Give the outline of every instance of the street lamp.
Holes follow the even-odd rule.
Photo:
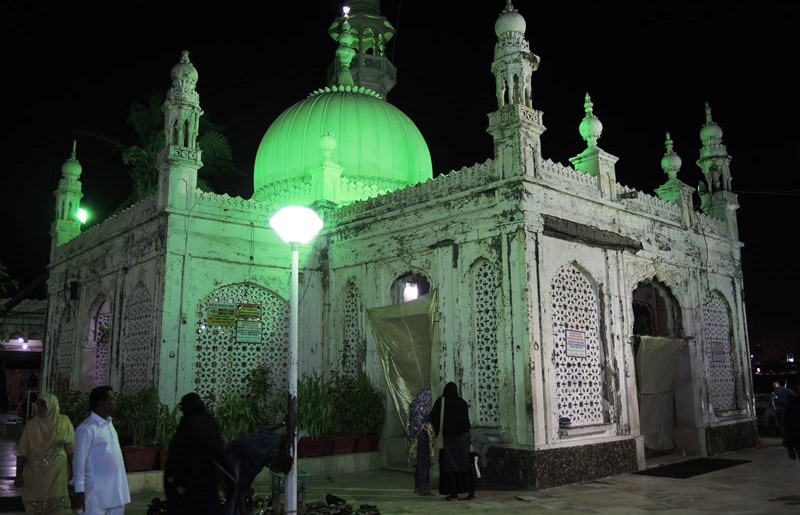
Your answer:
[[[310,208],[298,206],[287,206],[276,212],[269,220],[269,224],[277,233],[282,240],[290,245],[292,254],[291,273],[289,381],[287,439],[291,446],[291,455],[294,461],[291,471],[286,475],[285,490],[285,514],[292,514],[297,513],[297,426],[296,422],[298,367],[298,272],[299,264],[298,248],[311,240],[322,228],[323,222],[315,212]]]

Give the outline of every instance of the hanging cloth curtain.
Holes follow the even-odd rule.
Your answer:
[[[406,427],[408,418],[408,409],[415,393],[424,388],[430,389],[431,351],[433,340],[433,328],[437,294],[434,290],[413,301],[385,307],[367,309],[368,318],[377,344],[386,381],[401,427]]]
[[[645,440],[645,447],[655,450],[669,450],[675,447],[674,434],[675,422],[674,399],[674,379],[677,360],[681,347],[686,344],[686,339],[647,336],[643,336],[636,357],[636,367],[638,382],[640,428]]]

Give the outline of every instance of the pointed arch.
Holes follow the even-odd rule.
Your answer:
[[[705,336],[703,344],[703,353],[708,367],[708,377],[709,399],[712,407],[717,412],[738,409],[740,401],[737,384],[742,371],[738,370],[733,343],[731,321],[731,309],[725,297],[718,291],[714,290],[710,292],[702,307],[703,317],[703,332]]]
[[[582,267],[574,263],[562,267],[555,276],[551,285],[553,302],[553,363],[556,385],[556,417],[560,419],[567,418],[572,426],[606,423],[611,419],[606,407],[613,404],[607,402],[606,383],[604,372],[606,350],[601,335],[600,301],[597,285]],[[558,427],[559,420],[553,420],[554,427]]]
[[[197,307],[197,335],[193,371],[194,390],[213,408],[217,401],[228,395],[244,394],[245,380],[248,373],[259,367],[268,367],[273,396],[283,392],[288,381],[289,357],[289,302],[269,289],[252,283],[237,283],[218,288],[203,299]]]
[[[123,339],[124,345],[122,349],[123,362],[122,377],[122,393],[127,394],[135,393],[144,388],[153,381],[154,374],[155,344],[153,336],[153,312],[154,308],[150,293],[143,283],[139,282],[134,289],[133,294],[128,298],[123,317]]]

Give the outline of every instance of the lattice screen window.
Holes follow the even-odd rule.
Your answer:
[[[706,360],[709,365],[709,372],[708,376],[710,401],[715,411],[723,411],[737,408],[737,402],[734,355],[731,337],[731,325],[727,302],[722,296],[715,292],[703,307],[704,332],[706,336],[705,345]]]
[[[289,307],[287,302],[269,290],[253,284],[236,284],[220,288],[202,301],[197,310],[197,334],[194,370],[195,390],[212,408],[217,400],[229,395],[243,394],[246,374],[258,367],[268,367],[274,392],[285,392],[285,386],[288,382],[289,356]]]
[[[153,379],[153,371],[155,344],[153,337],[153,312],[154,308],[150,294],[143,283],[139,283],[128,300],[123,320],[123,385],[122,390],[125,395],[137,392],[146,387]]]
[[[497,271],[487,260],[479,260],[472,266],[473,298],[473,326],[475,346],[475,365],[477,384],[477,403],[478,407],[476,421],[478,425],[499,426],[499,374],[498,351],[498,325],[499,293]]]
[[[558,417],[569,417],[572,426],[603,423],[606,418],[603,407],[604,389],[603,368],[604,354],[599,335],[600,325],[597,294],[592,284],[584,274],[574,267],[563,267],[554,280],[552,287],[553,302],[554,362]],[[556,419],[553,424],[559,425]]]
[[[345,374],[354,376],[361,372],[361,367],[366,355],[366,339],[362,328],[361,319],[362,307],[360,291],[354,283],[348,282],[344,295],[343,307],[344,311],[344,331],[341,361],[341,371]]]
[[[71,313],[72,309],[71,305],[67,304],[64,311],[61,316],[59,326],[55,356],[54,377],[51,378],[51,384],[55,384],[58,390],[66,389],[70,388],[71,373],[73,365],[73,359],[75,351],[74,343],[75,331],[75,320]]]
[[[111,325],[111,317],[108,303],[106,300],[101,306],[97,313],[94,333],[96,352],[94,383],[94,387],[109,384],[109,345]]]

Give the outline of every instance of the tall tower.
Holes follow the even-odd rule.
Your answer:
[[[171,69],[171,86],[161,110],[165,113],[165,146],[159,154],[157,165],[159,172],[158,197],[158,209],[161,211],[169,209],[180,211],[189,211],[193,205],[197,182],[197,171],[202,167],[201,152],[198,144],[199,122],[203,112],[199,104],[199,95],[195,88],[198,78],[197,71],[190,61],[188,51],[182,51],[180,62]]]
[[[379,0],[356,0],[349,3],[350,10],[334,20],[328,31],[331,37],[340,44],[340,48],[349,48],[355,51],[351,61],[344,62],[337,56],[328,68],[328,86],[339,85],[343,65],[348,67],[355,86],[371,89],[379,94],[385,99],[396,83],[396,68],[386,56],[386,45],[396,32],[386,17],[381,14]],[[340,38],[347,33],[347,42],[343,43]]]
[[[495,112],[489,114],[489,126],[487,130],[494,140],[495,161],[503,177],[518,175],[536,176],[535,165],[541,158],[541,135],[545,130],[542,120],[542,113],[532,108],[532,74],[538,67],[540,60],[538,56],[530,52],[529,43],[525,38],[526,22],[509,0],[495,23],[495,30],[498,40],[495,46],[494,57],[491,70],[495,77],[498,108]]]
[[[735,213],[739,206],[737,197],[731,190],[732,179],[729,166],[732,159],[728,154],[726,146],[722,142],[723,130],[713,121],[710,106],[706,101],[705,108],[705,123],[700,131],[701,146],[699,158],[697,164],[703,173],[704,179],[699,186],[701,201],[701,209],[706,213],[712,216],[726,221],[730,237],[738,241],[738,226]]]
[[[52,260],[55,248],[68,242],[80,234],[81,223],[77,217],[77,211],[80,206],[80,201],[83,196],[80,178],[82,167],[76,157],[76,142],[73,141],[71,156],[61,165],[62,177],[54,194],[56,198],[55,211],[55,218],[51,226],[51,250],[50,255]]]

